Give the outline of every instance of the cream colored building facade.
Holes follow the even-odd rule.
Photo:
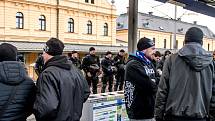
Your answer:
[[[116,10],[114,5],[112,5],[105,0],[95,0],[94,4],[91,3],[91,0],[88,3],[83,0],[59,0],[59,4],[57,0],[0,0],[0,40],[7,41],[18,41],[41,42],[45,42],[48,38],[53,37],[57,37],[66,43],[84,44],[103,45],[115,45],[116,41]],[[16,15],[18,12],[22,13],[24,22],[23,25],[23,29],[17,29],[16,24]],[[42,14],[45,17],[46,27],[45,31],[40,30],[40,23],[39,19]],[[74,23],[74,32],[68,32],[68,23],[70,18],[72,18]],[[87,34],[87,27],[88,21],[92,21],[92,34]],[[108,34],[104,37],[104,28],[105,22],[108,26]]]
[[[56,37],[63,41],[66,45],[65,49],[68,53],[73,50],[77,50],[83,52],[88,52],[88,48],[91,46],[95,46],[98,51],[104,52],[116,45],[116,9],[114,5],[110,3],[106,0],[0,0],[0,42],[8,42],[14,44],[24,56],[24,62],[26,63],[30,76],[35,79],[35,74],[33,68],[33,64],[37,57],[39,52],[41,52],[45,42],[51,37]]]
[[[169,49],[173,49],[174,28],[174,21],[169,19],[156,16],[148,14],[142,13],[138,13],[139,18],[138,19],[138,24],[137,39],[139,39],[143,37],[147,37],[155,41],[155,47],[161,50]],[[215,34],[211,31],[205,26],[198,25],[193,23],[188,23],[180,21],[176,21],[176,45],[177,49],[179,49],[183,47],[185,34],[187,30],[191,27],[198,27],[204,32],[203,48],[208,51],[214,51],[215,49]],[[127,24],[128,18],[127,14],[122,14],[118,17],[117,22],[117,40],[122,40],[120,41],[128,42],[128,26]]]

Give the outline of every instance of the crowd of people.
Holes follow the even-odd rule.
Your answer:
[[[35,72],[39,75],[35,85],[33,80],[28,77],[27,71],[23,63],[17,61],[17,48],[11,44],[5,43],[0,45],[0,107],[0,121],[25,121],[29,115],[34,114],[37,121],[79,121],[81,117],[82,113],[83,104],[88,98],[91,93],[96,94],[100,91],[101,93],[124,90],[126,110],[130,121],[214,121],[215,113],[215,65],[214,61],[215,53],[211,54],[202,48],[203,38],[203,33],[199,28],[193,27],[186,32],[185,39],[185,44],[178,52],[174,53],[168,50],[162,55],[159,51],[155,51],[155,43],[150,39],[145,37],[140,39],[137,44],[137,51],[130,54],[126,59],[126,53],[124,49],[119,50],[118,54],[113,57],[113,53],[109,51],[106,52],[104,58],[100,59],[96,54],[96,50],[93,46],[89,48],[89,53],[81,60],[77,51],[73,51],[66,56],[63,54],[64,46],[63,42],[56,38],[52,38],[47,41],[43,49],[43,53],[41,53],[35,63]],[[100,75],[102,75],[101,79],[102,85],[99,91],[98,84],[100,80]]]

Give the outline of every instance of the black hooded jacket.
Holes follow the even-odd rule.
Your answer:
[[[0,116],[0,121],[26,121],[27,117],[32,114],[33,110],[33,106],[35,98],[35,85],[32,79],[29,78],[24,67],[20,62],[10,61],[6,61],[4,62],[0,62],[0,110],[1,110],[8,100],[11,93],[15,86],[17,86],[16,93],[15,91],[15,96],[12,101],[5,110],[1,118]]]
[[[35,114],[37,121],[79,121],[82,114],[83,103],[86,101],[90,93],[90,91],[87,82],[79,70],[73,65],[71,61],[68,60],[66,56],[55,56],[49,60],[45,65],[44,70],[41,74],[38,80],[37,85],[38,90],[37,91],[36,102],[35,100],[34,108]]]
[[[173,55],[168,58],[164,65],[163,73],[160,81],[157,96],[156,98],[155,115],[157,119],[162,119],[165,117],[179,117],[186,118],[201,119],[206,118],[208,114],[210,109],[213,109],[212,107],[210,108],[210,103],[214,106],[214,93],[212,96],[212,90],[214,90],[215,83],[214,80],[215,75],[214,64],[213,60],[212,55],[207,52],[202,48],[200,44],[190,43],[191,44],[186,44],[183,48],[179,50],[179,52]],[[213,95],[213,100],[211,99]]]
[[[155,73],[152,63],[148,64],[134,55],[130,55],[128,61],[126,65],[125,74],[125,101],[128,117],[131,119],[141,119],[139,120],[146,119],[150,119],[154,117],[154,113],[155,97],[157,91],[157,87]]]

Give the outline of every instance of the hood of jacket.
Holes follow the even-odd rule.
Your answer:
[[[196,43],[188,43],[190,44],[185,44],[185,46],[181,49],[180,49],[178,53],[180,57],[182,57],[183,60],[190,66],[197,71],[199,71],[203,69],[208,66],[208,65],[212,63],[213,59],[212,54],[211,54],[202,48],[200,44]]]
[[[71,68],[71,62],[69,61],[68,60],[66,56],[58,55],[56,56],[55,56],[50,59],[45,63],[44,70],[49,67],[51,66],[55,66],[63,69],[70,70]]]
[[[1,82],[8,85],[15,85],[19,84],[24,81],[27,75],[25,68],[24,70],[24,65],[22,63],[14,61],[3,61],[5,62],[0,62],[0,82]]]

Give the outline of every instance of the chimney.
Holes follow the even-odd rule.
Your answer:
[[[193,24],[197,25],[197,21],[194,21]]]
[[[153,15],[153,12],[148,12],[149,15]]]

